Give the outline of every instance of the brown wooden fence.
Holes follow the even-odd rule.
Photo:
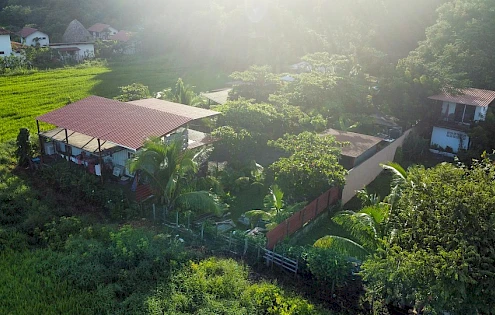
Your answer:
[[[308,222],[314,219],[331,205],[335,205],[341,198],[341,190],[337,187],[333,187],[316,199],[311,202],[303,209],[295,213],[272,230],[266,234],[267,240],[267,249],[273,249],[276,244],[287,237],[293,234],[304,226]]]

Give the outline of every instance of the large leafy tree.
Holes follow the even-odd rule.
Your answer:
[[[453,314],[468,314],[491,313],[495,311],[495,195],[495,167],[489,160],[485,159],[480,162],[476,162],[470,167],[453,165],[444,163],[430,169],[419,167],[408,169],[402,188],[401,195],[389,217],[390,227],[398,231],[390,244],[385,243],[373,258],[363,264],[363,274],[371,292],[389,302],[405,305],[415,306],[419,311],[426,310],[436,313],[447,311]]]
[[[196,191],[194,184],[194,175],[198,169],[198,162],[204,154],[203,151],[196,153],[191,150],[184,150],[182,137],[165,144],[159,139],[147,141],[142,149],[131,162],[130,167],[131,171],[141,171],[149,181],[154,190],[158,200],[163,207],[164,211],[164,216],[168,211],[177,210],[195,210],[207,212],[221,213],[221,208],[215,197],[207,191]]]
[[[296,202],[311,200],[317,197],[326,190],[333,186],[338,186],[343,184],[346,172],[344,168],[338,163],[340,154],[340,144],[331,136],[321,136],[307,131],[297,135],[286,135],[278,140],[269,142],[270,145],[285,151],[291,156],[287,157],[282,157],[271,165],[269,169],[273,174],[275,181],[286,194],[289,201]]]

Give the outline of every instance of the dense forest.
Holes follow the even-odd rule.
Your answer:
[[[117,28],[139,32],[148,53],[163,53],[178,49],[192,57],[211,58],[228,62],[231,67],[241,69],[253,64],[269,64],[277,67],[296,62],[305,54],[320,51],[342,54],[360,54],[369,58],[387,55],[392,62],[406,56],[424,37],[424,29],[435,22],[435,9],[446,0],[394,1],[390,0],[344,1],[318,1],[311,5],[301,0],[280,1],[276,0],[265,1],[253,0],[236,2],[224,0],[202,1],[197,0],[171,1],[148,0],[138,3],[130,0],[88,1],[53,0],[1,0],[0,24],[15,31],[27,25],[37,27],[51,35],[53,43],[59,41],[70,20],[77,19],[87,27],[98,22],[107,23]]]

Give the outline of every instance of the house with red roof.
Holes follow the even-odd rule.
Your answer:
[[[21,40],[21,44],[28,46],[33,46],[48,47],[50,43],[49,37],[46,33],[42,32],[37,29],[29,27],[25,27],[18,32],[19,37],[20,36]]]
[[[136,48],[135,33],[123,30],[122,30],[117,33],[109,37],[108,39],[111,40],[118,42],[118,44],[115,48],[115,53],[119,53],[129,55],[135,54],[136,52]]]
[[[133,157],[135,153],[142,148],[146,140],[152,137],[159,137],[164,141],[178,137],[182,137],[189,150],[212,143],[214,139],[208,134],[191,128],[199,120],[218,115],[218,112],[152,98],[128,102],[123,102],[96,96],[90,96],[84,99],[70,104],[36,118],[42,156],[59,156],[80,165],[85,165],[93,174],[100,175],[104,169],[109,170],[116,176],[126,175],[133,176],[127,167],[127,161]],[[40,121],[56,127],[45,131],[40,130]]]
[[[432,152],[439,153],[444,155],[453,156],[461,149],[468,149],[470,141],[468,134],[469,129],[478,122],[485,119],[489,106],[494,105],[495,95],[495,91],[472,88],[459,90],[457,94],[448,91],[444,91],[438,95],[430,96],[429,99],[436,101],[439,111],[438,119],[435,123],[432,131],[431,142]]]
[[[101,23],[97,23],[88,28],[88,32],[93,36],[95,40],[97,39],[104,40],[108,40],[110,36],[112,36],[118,33],[118,30],[114,28],[107,24]]]

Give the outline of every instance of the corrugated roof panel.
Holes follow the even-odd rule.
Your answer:
[[[153,136],[164,136],[192,120],[175,114],[156,110],[131,104],[96,96],[91,96],[84,99],[43,115],[37,118],[38,120],[104,140],[110,141],[124,147],[136,150],[142,147],[145,140]]]

